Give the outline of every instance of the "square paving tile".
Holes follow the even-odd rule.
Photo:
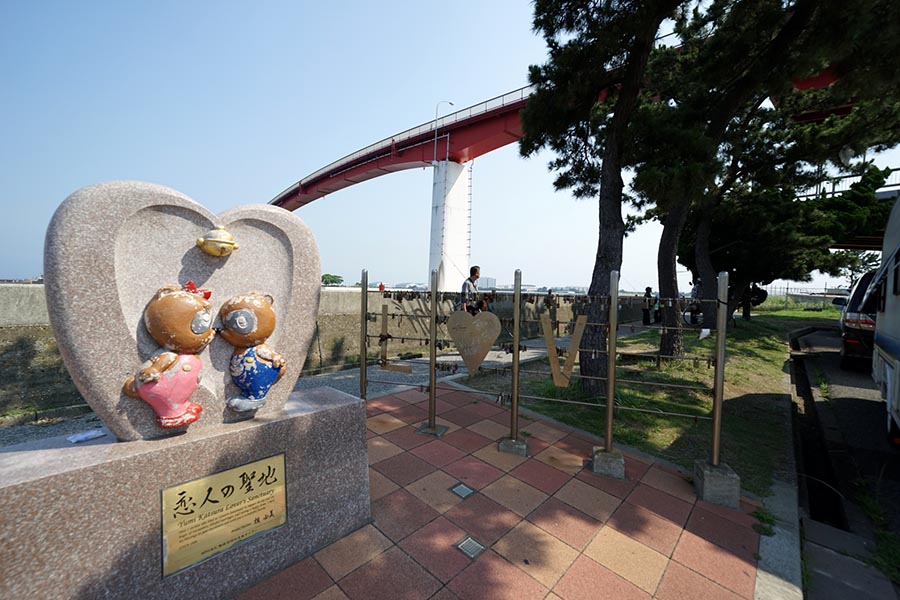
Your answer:
[[[370,500],[374,501],[398,489],[398,485],[380,473],[370,467],[368,470],[369,476]]]
[[[467,392],[463,392],[456,389],[444,389],[442,393],[438,394],[440,399],[451,404],[458,407],[466,405],[471,403],[474,395]],[[441,387],[437,389],[441,392]]]
[[[403,449],[399,447],[380,436],[376,436],[367,440],[368,464],[371,465],[403,453]]]
[[[493,440],[487,438],[467,429],[461,429],[445,435],[442,440],[446,443],[451,445],[467,453],[472,453],[486,446],[494,443]]]
[[[386,412],[397,410],[397,409],[408,406],[407,402],[393,395],[389,395],[367,400],[367,406],[374,407]]]
[[[601,522],[605,523],[617,508],[621,501],[617,498],[576,479],[572,479],[556,493],[554,497],[585,513]]]
[[[417,433],[416,427],[408,426],[386,433],[383,437],[397,446],[405,450],[410,450],[426,443],[434,439],[434,437]]]
[[[460,481],[477,490],[481,489],[502,476],[504,472],[472,456],[467,456],[444,467],[443,470]]]
[[[655,595],[658,600],[681,600],[685,599],[698,600],[740,600],[739,596],[697,573],[672,560]]]
[[[440,398],[436,398],[435,403],[435,415],[441,415],[446,412],[456,409],[458,407]],[[429,402],[427,398],[423,401],[413,405],[423,410],[427,413],[429,409]]]
[[[755,562],[754,556],[757,552],[759,547],[759,534],[750,528],[739,525],[732,521],[696,505],[686,525],[686,530],[692,532],[700,537],[717,545],[748,562]]]
[[[366,416],[369,417],[379,414],[385,412],[380,408],[376,406],[371,406],[367,404],[366,407]]]
[[[443,517],[439,517],[409,536],[400,543],[400,547],[411,556],[441,582],[446,583],[473,561],[468,558],[454,545],[466,536],[465,532]]]
[[[366,440],[368,440],[372,438],[377,436],[377,434],[372,431],[368,429],[366,429]]]
[[[410,453],[404,453],[374,464],[373,468],[393,481],[401,486],[407,485],[429,474],[435,470],[435,467]]]
[[[459,597],[457,596],[451,591],[447,587],[443,587],[438,593],[433,596],[430,600],[459,600]]]
[[[607,525],[666,556],[671,556],[674,549],[682,532],[681,527],[643,507],[623,502],[608,521]]]
[[[509,471],[528,460],[526,457],[500,451],[496,442],[492,442],[491,444],[473,453],[474,456],[504,471]]]
[[[532,486],[547,494],[553,494],[570,480],[571,475],[560,470],[552,467],[538,460],[531,459],[521,464],[509,473]]]
[[[625,480],[621,480],[603,475],[594,473],[591,469],[586,468],[578,473],[577,478],[594,487],[622,499],[628,496],[636,485],[636,481],[627,479],[627,471]]]
[[[575,434],[569,434],[552,444],[561,449],[586,459],[593,457],[593,447],[599,445],[599,442],[591,442]]]
[[[427,411],[416,406],[406,405],[401,408],[395,410],[390,413],[393,417],[397,418],[407,423],[415,423],[427,419],[428,415]]]
[[[607,526],[599,532],[585,550],[584,554],[652,595],[656,590],[668,563],[667,557],[631,538]]]
[[[460,426],[447,420],[437,416],[435,420],[436,425],[442,425],[448,428],[444,435],[446,435],[460,429]],[[427,422],[427,418],[420,422],[412,424],[413,428],[417,428]]]
[[[495,553],[488,550],[447,585],[461,600],[542,600],[547,594],[549,590],[523,571],[515,567]]]
[[[533,457],[539,454],[551,446],[551,444],[541,439],[532,436],[527,437],[529,456]]]
[[[694,507],[701,508],[733,522],[743,527],[751,529],[759,520],[751,514],[760,509],[748,503],[741,502],[741,510],[736,510],[706,502],[702,500],[698,499]]]
[[[442,471],[437,471],[408,485],[405,489],[427,504],[439,513],[444,513],[461,502],[462,498],[451,492],[450,488],[457,483],[456,479]]]
[[[486,418],[470,410],[468,406],[463,406],[441,414],[442,417],[463,427],[467,427]]]
[[[580,553],[558,539],[527,521],[523,521],[493,545],[493,550],[549,588],[553,587]]]
[[[485,400],[476,401],[466,406],[469,411],[482,416],[482,418],[487,418],[493,415],[508,412],[505,408],[499,405],[495,401]],[[507,421],[509,418],[507,414]]]
[[[490,546],[521,521],[520,517],[492,500],[480,494],[474,494],[444,514],[446,518],[470,534],[483,544]]]
[[[626,502],[643,507],[670,521],[683,529],[693,507],[690,503],[677,498],[648,485],[638,484],[627,498]]]
[[[626,476],[629,480],[636,481],[640,481],[647,471],[651,466],[651,464],[638,459],[626,453],[624,453]]]
[[[688,531],[684,531],[673,554],[672,559],[707,578],[745,598],[753,598],[757,569],[755,565],[747,562],[716,545]]]
[[[495,441],[509,436],[510,429],[508,424],[505,426],[497,423],[488,419],[484,419],[467,427],[468,429],[476,433]]]
[[[411,389],[393,395],[395,396],[407,402],[407,403],[414,404],[428,399],[428,393],[422,391]]]
[[[527,516],[527,520],[556,537],[577,550],[582,551],[604,524],[571,506],[555,498],[551,498]]]
[[[400,489],[372,503],[371,508],[375,526],[391,540],[397,542],[440,515],[439,513],[404,489]]]
[[[411,453],[436,467],[442,467],[463,457],[467,454],[441,440],[435,440],[413,449]]]
[[[575,475],[583,469],[585,458],[571,453],[554,446],[551,446],[546,449],[535,456],[536,459],[550,466],[570,474]]]
[[[648,485],[667,493],[670,495],[692,504],[696,501],[696,495],[692,486],[684,476],[672,472],[666,469],[662,469],[657,465],[653,465],[645,474],[641,480],[643,484]]]
[[[548,495],[520,480],[510,475],[506,475],[480,490],[484,494],[522,517],[526,516],[546,500]]]
[[[348,600],[347,596],[343,592],[337,585],[333,585],[313,598],[313,600]]]
[[[598,600],[599,598],[621,600],[649,600],[652,596],[641,589],[585,555],[581,555],[553,589],[554,593],[564,600]]]
[[[330,587],[333,583],[330,577],[313,557],[309,557],[291,566],[241,594],[234,600],[258,600],[262,599],[279,600],[309,600]]]
[[[383,434],[408,425],[405,422],[392,416],[388,413],[383,413],[367,418],[367,428],[378,434]]]
[[[523,428],[523,431],[527,431],[533,436],[552,444],[568,435],[569,432],[560,429],[556,427],[551,426],[539,421],[537,421]]]
[[[372,525],[367,525],[362,528],[342,538],[316,553],[315,558],[333,580],[338,580],[392,546],[392,542]]]
[[[441,584],[424,569],[400,549],[395,547],[381,554],[339,581],[339,585],[350,600],[425,600],[440,589]]]

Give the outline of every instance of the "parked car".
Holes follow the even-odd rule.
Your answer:
[[[840,318],[841,344],[841,368],[847,369],[855,365],[868,364],[872,361],[876,323],[877,300],[872,294],[863,302],[867,290],[876,272],[874,270],[865,274],[856,282],[847,298],[836,298],[833,302],[838,305],[842,305]]]

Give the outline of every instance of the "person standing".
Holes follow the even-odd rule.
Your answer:
[[[466,310],[475,316],[479,310],[476,304],[477,290],[477,281],[480,277],[480,267],[476,265],[470,268],[470,276],[464,281],[462,285],[460,305],[460,310]]]
[[[648,286],[645,289],[645,293],[643,297],[642,314],[642,319],[643,325],[651,325],[651,319],[650,315],[654,304],[654,300],[652,292],[652,288]]]

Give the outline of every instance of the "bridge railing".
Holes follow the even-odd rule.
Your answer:
[[[818,196],[824,193],[828,197],[849,190],[852,185],[860,181],[861,177],[848,175],[825,180],[813,187],[803,191],[798,194],[797,198],[806,198]],[[878,191],[883,191],[890,192],[900,189],[900,168],[893,168],[882,186]]]
[[[532,94],[534,86],[527,86],[479,103],[409,129],[369,145],[346,156],[314,172],[300,181],[301,186],[317,179],[326,173],[338,170],[363,158],[371,155],[381,150],[389,150],[393,144],[398,144],[434,131],[443,127],[522,101]]]

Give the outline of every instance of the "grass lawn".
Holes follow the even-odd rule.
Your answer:
[[[761,312],[749,322],[738,319],[737,326],[729,329],[727,342],[721,459],[740,475],[743,489],[759,496],[768,495],[773,475],[788,465],[785,457],[791,446],[788,428],[791,416],[788,371],[789,350],[788,335],[791,331],[814,325],[836,325],[838,316],[837,310],[810,311],[791,309]],[[655,330],[619,339],[620,360],[617,369],[616,405],[624,409],[616,411],[614,421],[614,441],[649,453],[690,469],[697,458],[708,458],[711,448],[711,421],[623,410],[630,407],[700,416],[711,415],[714,370],[710,360],[714,353],[715,335],[700,341],[697,330],[688,330],[685,337],[686,360],[664,361],[658,369],[655,354],[660,336]],[[582,391],[577,379],[567,388],[553,387],[548,362],[523,364],[520,379],[520,395],[597,403]],[[522,400],[523,406],[562,422],[599,435],[603,434],[605,411],[599,407]],[[510,391],[509,373],[489,373],[471,378],[466,384],[476,389],[497,393]],[[665,383],[704,389],[667,388],[648,386],[640,383]],[[625,324],[620,330],[629,331]]]

